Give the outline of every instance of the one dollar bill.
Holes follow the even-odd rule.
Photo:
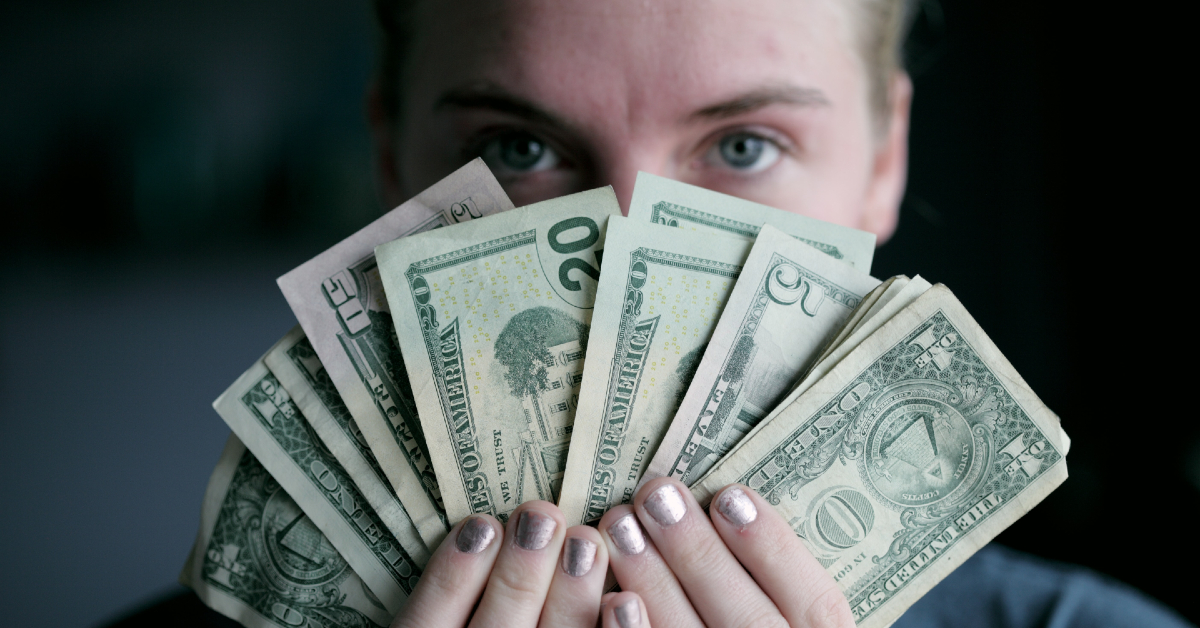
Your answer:
[[[938,284],[901,310],[784,410],[720,462],[691,490],[703,505],[724,485],[737,481],[757,491],[781,513],[841,588],[849,602],[858,627],[884,628],[951,571],[1045,497],[1066,478],[1066,441],[1055,416],[1045,407],[947,288]]]
[[[757,238],[684,399],[642,480],[665,476],[675,477],[687,485],[697,480],[771,410],[775,408],[868,293],[879,281],[766,224]]]
[[[258,361],[232,384],[213,404],[218,413],[238,437],[298,505],[304,514],[375,594],[386,609],[394,614],[400,611],[419,578],[422,561],[413,557],[412,552],[426,553],[425,547],[411,545],[407,548],[389,531],[335,458],[323,445],[290,396],[262,361]],[[305,546],[296,545],[297,553],[303,555]]]
[[[388,626],[393,615],[358,576],[330,542],[236,436],[231,436],[212,476],[205,494],[197,539],[180,576],[180,582],[194,590],[204,604],[250,628],[292,628],[296,626],[323,626],[332,624],[364,628]]]
[[[902,275],[890,279],[887,286],[860,317],[852,317],[830,346],[826,347],[821,356],[810,368],[782,401],[761,420],[726,453],[726,457],[732,456],[759,431],[764,429],[816,382],[833,368],[848,354],[900,311],[912,303],[932,286],[919,275],[911,279]],[[688,486],[706,479],[706,473]]]
[[[764,224],[770,224],[788,234],[801,240],[829,256],[849,264],[863,272],[869,272],[874,253],[876,238],[874,234],[782,210],[643,172],[638,172],[628,216],[638,220],[700,232],[717,234],[753,240]]]
[[[751,246],[751,241],[683,231],[617,217],[610,222],[586,365],[584,370],[582,393],[559,505],[570,524],[593,522],[614,505],[627,503],[677,409],[703,354]]]
[[[428,547],[436,547],[448,530],[439,488],[415,406],[404,362],[395,341],[394,329],[374,255],[375,246],[408,235],[466,222],[513,207],[510,201],[482,161],[477,159],[316,257],[279,278],[278,283],[307,336],[396,493]]]
[[[532,499],[557,500],[571,437],[607,222],[621,211],[610,187],[558,198],[480,220],[382,245],[376,251],[383,283],[396,323],[397,336],[408,366],[417,406],[451,523],[474,513],[488,513],[503,519],[519,504]]]
[[[325,369],[301,328],[297,325],[264,356],[263,361],[290,396],[323,444],[345,470],[359,491],[387,528],[407,550],[423,568],[429,553],[414,525],[388,483],[365,438],[339,396]]]

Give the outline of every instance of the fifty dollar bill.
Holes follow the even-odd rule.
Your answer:
[[[488,513],[503,518],[520,503],[533,499],[557,500],[571,436],[607,222],[621,212],[610,187],[554,199],[480,220],[382,245],[376,251],[383,283],[395,320],[400,346],[406,358],[420,416],[451,523],[474,513]]]

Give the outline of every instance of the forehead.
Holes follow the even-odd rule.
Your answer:
[[[695,107],[754,88],[782,83],[819,88],[832,100],[861,91],[862,71],[852,49],[848,22],[832,0],[463,0],[421,2],[415,16],[418,35],[410,54],[405,90],[410,96],[481,80],[491,81],[526,98],[582,114],[597,113],[639,116],[651,111],[664,115],[681,115]]]

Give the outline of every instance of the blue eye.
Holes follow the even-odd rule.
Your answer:
[[[549,169],[557,166],[560,160],[556,152],[545,143],[531,134],[524,132],[513,132],[504,134],[487,141],[479,152],[484,161],[497,176],[530,173]]]
[[[780,156],[780,150],[774,141],[752,133],[738,132],[723,137],[713,146],[707,160],[714,165],[720,165],[745,172],[757,172],[765,169],[776,163]]]

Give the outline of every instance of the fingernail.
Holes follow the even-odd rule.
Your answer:
[[[495,537],[495,530],[489,522],[481,517],[472,516],[463,524],[458,533],[455,544],[458,550],[464,553],[477,554],[487,548]]]
[[[668,527],[680,521],[687,511],[686,503],[677,489],[672,484],[665,484],[648,496],[643,505],[652,518],[663,527]]]
[[[518,546],[528,550],[540,550],[546,547],[551,540],[558,524],[552,517],[536,511],[528,510],[521,513],[519,518],[514,540]]]
[[[562,565],[564,571],[573,577],[580,577],[589,573],[594,563],[596,552],[596,545],[591,541],[581,538],[572,537],[567,539]]]
[[[614,614],[618,625],[622,628],[638,628],[641,624],[641,611],[638,599],[634,598],[614,608]]]
[[[754,521],[757,516],[757,508],[749,496],[740,488],[734,487],[723,492],[717,501],[718,511],[729,520],[739,526],[744,526]]]
[[[634,555],[642,553],[646,546],[645,539],[640,529],[640,525],[633,514],[627,514],[609,526],[608,531],[610,537],[621,552],[626,555]]]

